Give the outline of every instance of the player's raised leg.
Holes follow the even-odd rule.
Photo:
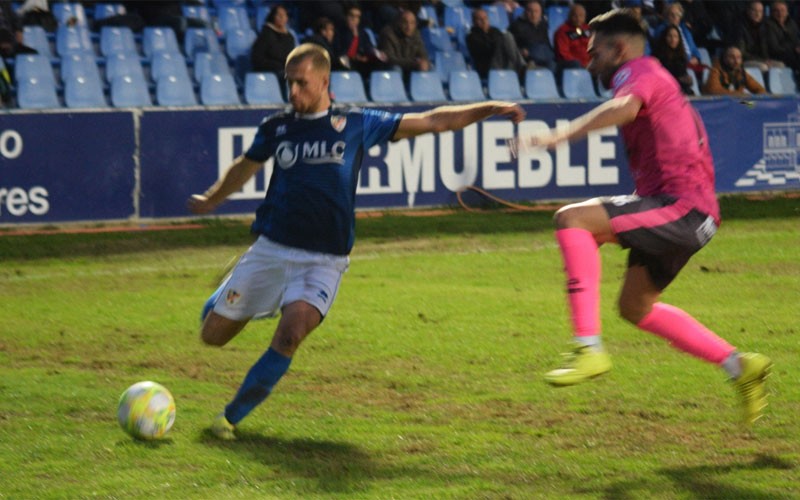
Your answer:
[[[607,214],[600,201],[595,198],[582,203],[569,205],[559,210],[555,215],[556,236],[562,256],[567,280],[566,287],[575,343],[575,347],[572,352],[566,354],[565,362],[561,367],[546,374],[545,379],[548,383],[559,386],[576,384],[611,370],[611,360],[603,348],[600,335],[601,329],[599,314],[599,287],[601,272],[599,245],[614,240]]]

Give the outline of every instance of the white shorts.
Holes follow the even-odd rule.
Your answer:
[[[335,298],[342,276],[349,266],[349,257],[315,252],[284,246],[260,236],[241,258],[234,268],[214,307],[215,312],[226,318],[239,321],[252,318],[275,316],[284,305],[297,301],[303,301],[318,309],[322,316],[326,316]]]

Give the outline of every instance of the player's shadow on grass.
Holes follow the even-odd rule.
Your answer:
[[[287,439],[237,431],[237,441],[221,441],[213,436],[207,429],[201,438],[204,443],[251,455],[256,460],[273,469],[280,470],[291,476],[305,478],[315,483],[320,491],[330,493],[353,492],[367,489],[371,483],[377,480],[424,474],[424,471],[401,470],[397,467],[375,461],[367,451],[350,443],[327,440],[301,439]]]
[[[706,499],[711,498],[744,498],[752,500],[770,500],[775,498],[775,493],[765,492],[756,487],[731,486],[725,476],[739,472],[770,469],[779,470],[792,470],[796,468],[796,464],[771,455],[758,454],[752,461],[725,465],[710,465],[690,467],[679,467],[659,469],[658,473],[667,477],[675,484],[676,490],[682,490],[686,492],[689,498]],[[605,498],[612,499],[627,499],[642,498],[643,494],[647,494],[648,485],[639,482],[625,481],[613,485],[605,491]]]

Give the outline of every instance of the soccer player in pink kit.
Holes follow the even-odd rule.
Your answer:
[[[629,164],[636,188],[635,195],[593,199],[563,207],[555,214],[556,236],[564,261],[575,345],[562,367],[546,374],[545,381],[558,386],[574,385],[609,371],[612,363],[601,342],[599,312],[600,261],[598,247],[605,243],[616,243],[630,250],[627,269],[619,300],[619,314],[639,328],[663,337],[675,347],[701,359],[721,366],[729,375],[741,398],[747,425],[758,419],[767,403],[764,381],[770,372],[772,363],[767,357],[756,353],[741,353],[684,311],[659,301],[662,292],[694,253],[704,246],[715,233],[720,222],[719,209],[714,189],[714,166],[704,125],[696,111],[681,93],[678,83],[654,58],[644,56],[645,30],[626,8],[600,15],[590,23],[593,33],[588,50],[591,60],[587,69],[608,88],[612,88],[614,97],[561,128],[520,140],[520,147],[552,147],[561,142],[582,139],[592,130],[619,125],[628,151]]]

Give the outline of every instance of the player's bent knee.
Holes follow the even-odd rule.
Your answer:
[[[238,321],[230,320],[212,312],[203,324],[200,336],[202,342],[208,345],[221,347],[228,343],[232,338],[236,336],[247,323],[247,321]]]
[[[621,299],[618,304],[619,312],[620,316],[627,321],[635,325],[642,321],[649,312],[652,306],[649,304],[640,303],[636,301],[628,301]]]

